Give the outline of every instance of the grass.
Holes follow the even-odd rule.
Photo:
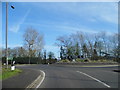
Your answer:
[[[23,71],[19,69],[16,69],[13,71],[12,72],[10,68],[6,69],[7,68],[2,68],[2,74],[0,74],[0,80],[4,80],[16,75],[17,75]]]

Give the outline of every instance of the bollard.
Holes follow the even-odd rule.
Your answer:
[[[15,66],[11,66],[11,70],[14,71],[15,70]]]

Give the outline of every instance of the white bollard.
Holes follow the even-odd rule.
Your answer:
[[[11,69],[12,71],[15,70],[15,66],[11,66]]]

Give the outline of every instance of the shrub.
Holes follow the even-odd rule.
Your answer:
[[[84,62],[84,59],[80,59],[78,58],[77,57],[76,62]]]
[[[63,60],[58,61],[60,62],[71,62],[67,59]]]
[[[86,58],[87,59],[81,59],[77,58],[76,61],[77,62],[91,62],[90,59]]]
[[[101,62],[109,62],[109,60],[103,59],[101,59],[97,61]]]
[[[91,59],[88,58],[84,59],[84,62],[90,62],[90,60]]]

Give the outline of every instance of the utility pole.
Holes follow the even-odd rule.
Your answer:
[[[7,47],[8,43],[8,2],[6,2],[6,64],[8,69],[8,45]],[[14,6],[11,6],[12,9],[14,9]]]
[[[8,69],[8,48],[7,44],[8,40],[8,2],[6,2],[6,64]]]

